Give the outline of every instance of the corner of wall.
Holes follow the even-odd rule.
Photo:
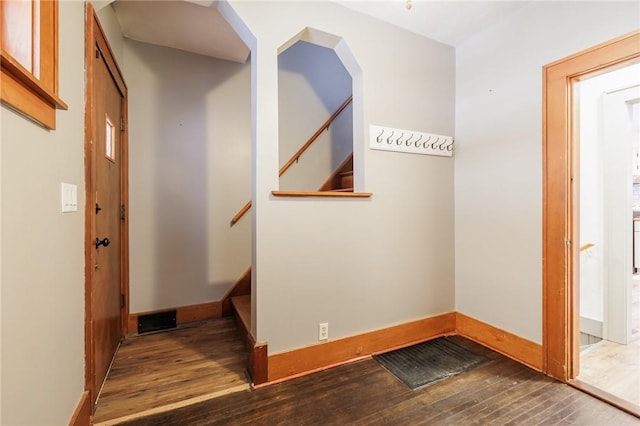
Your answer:
[[[538,371],[542,371],[543,367],[543,354],[542,345],[530,341],[521,337],[472,318],[456,311],[455,316],[455,329],[457,334],[483,345],[514,360],[530,367]]]

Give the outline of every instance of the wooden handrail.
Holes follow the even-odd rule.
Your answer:
[[[279,177],[283,175],[299,158],[313,143],[322,133],[324,130],[328,129],[330,125],[337,117],[352,101],[352,96],[350,96],[313,135],[309,139],[279,170]]]
[[[331,124],[338,116],[352,101],[352,96],[349,96],[345,102],[339,107],[307,141],[279,170],[279,177],[283,175],[301,156],[313,143],[322,133],[324,130],[328,129]],[[235,216],[231,220],[231,226],[238,222],[246,212],[250,210],[252,203],[251,201],[244,205]]]
[[[252,205],[252,201],[250,200],[245,204],[231,220],[231,226],[232,226],[239,221],[242,216],[249,211]]]
[[[587,243],[579,248],[580,253],[581,252],[589,249],[595,246],[595,244],[591,243]]]

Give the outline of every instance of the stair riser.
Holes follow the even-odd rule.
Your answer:
[[[342,176],[341,179],[341,188],[352,188],[353,186],[353,174],[351,173],[352,174],[347,174]]]

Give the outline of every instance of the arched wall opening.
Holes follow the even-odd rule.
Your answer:
[[[327,184],[327,179],[351,156],[361,157],[363,134],[361,112],[359,108],[362,90],[360,82],[361,70],[342,38],[311,28],[306,28],[278,49],[278,102],[280,190],[307,191],[317,191]],[[318,132],[318,137],[300,157],[296,156],[305,144]],[[282,171],[293,158],[295,162],[287,171]],[[361,170],[355,171],[355,167],[347,166],[360,178]],[[333,115],[335,116],[326,129],[322,128]],[[351,184],[350,191],[354,190],[355,185]]]

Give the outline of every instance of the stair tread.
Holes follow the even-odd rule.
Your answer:
[[[231,298],[231,301],[236,311],[239,318],[248,333],[251,329],[251,295],[243,295],[241,296],[236,296]]]

